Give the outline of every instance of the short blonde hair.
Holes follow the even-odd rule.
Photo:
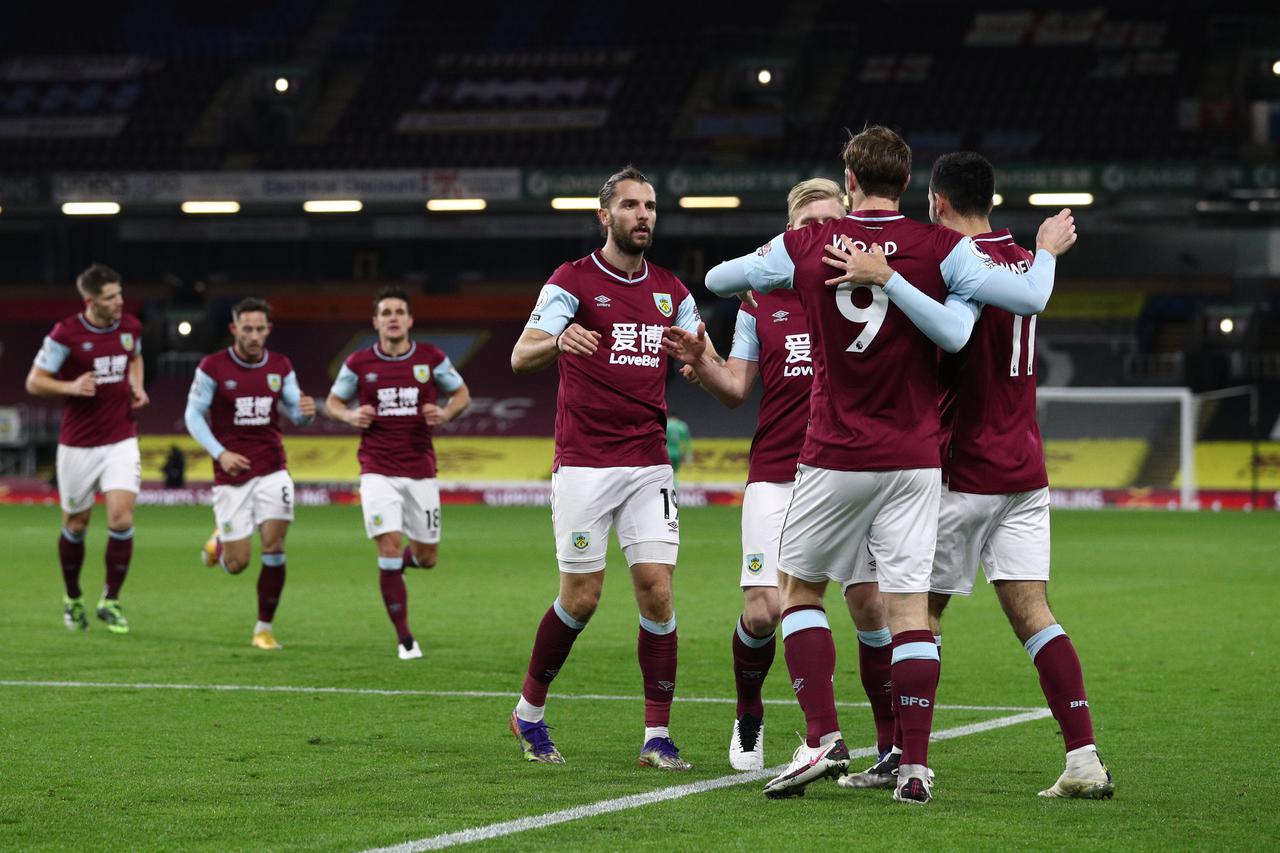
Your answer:
[[[799,183],[790,190],[787,197],[788,223],[794,222],[800,211],[812,202],[828,199],[836,199],[844,209],[845,204],[841,188],[833,181],[826,178],[812,178]]]

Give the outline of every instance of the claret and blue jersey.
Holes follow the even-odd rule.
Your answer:
[[[863,210],[843,218],[783,233],[754,253],[718,267],[708,277],[708,288],[723,294],[750,287],[763,292],[791,286],[798,293],[814,338],[815,381],[810,424],[800,462],[840,470],[887,470],[940,466],[938,411],[937,345],[956,352],[968,339],[983,302],[1029,313],[1041,310],[1052,288],[1054,256],[1042,250],[1030,275],[1021,276],[997,264],[977,242],[948,228],[914,221],[893,210]],[[883,288],[846,283],[834,288],[825,283],[839,273],[823,262],[825,245],[841,246],[845,240],[864,252],[874,244],[882,246],[894,274]]]
[[[589,467],[649,466],[668,463],[665,435],[665,391],[667,358],[660,347],[664,328],[674,325],[695,333],[701,320],[694,299],[682,282],[671,272],[645,260],[637,273],[630,275],[607,262],[598,251],[579,260],[561,265],[545,283],[527,325],[556,336],[574,322],[601,335],[600,345],[591,357],[559,357],[560,382],[557,397],[555,471],[562,465]]]

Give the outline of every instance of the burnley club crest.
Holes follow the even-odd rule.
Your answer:
[[[282,385],[282,378],[280,374],[270,373],[267,376],[267,385],[271,392],[280,392]]]
[[[413,374],[415,379],[420,383],[425,383],[430,379],[431,373],[430,365],[413,365]]]
[[[656,305],[661,314],[665,317],[670,318],[673,312],[672,298],[670,294],[664,293],[654,293],[653,297]]]

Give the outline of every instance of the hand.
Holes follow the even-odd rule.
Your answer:
[[[425,404],[422,408],[422,412],[428,426],[435,427],[445,423],[450,420],[444,409],[434,404]]]
[[[682,377],[691,384],[700,387],[702,383],[694,368],[690,365],[685,365],[680,368],[679,372]]]
[[[596,350],[601,337],[600,333],[588,330],[579,324],[575,323],[569,326],[557,337],[556,344],[558,350],[563,353],[568,353],[583,356],[591,356]]]
[[[143,387],[131,387],[131,409],[137,410],[149,405],[149,396]]]
[[[96,395],[96,377],[93,371],[89,371],[82,374],[75,379],[71,381],[67,393],[70,396],[85,397],[92,397]]]
[[[751,289],[740,293],[736,294],[742,304],[751,308],[757,308],[758,304],[754,296],[754,293]]]
[[[687,365],[691,365],[702,359],[707,347],[705,331],[705,323],[699,323],[696,336],[683,328],[674,326],[666,328],[663,333],[662,344],[663,351],[670,357],[678,360]]]
[[[314,418],[316,414],[316,405],[313,398],[304,394],[300,396],[298,405],[300,413],[304,418]]]
[[[870,252],[864,252],[853,246],[845,236],[841,235],[843,250],[832,245],[823,247],[828,254],[821,259],[828,265],[845,271],[843,275],[825,282],[829,287],[847,283],[882,286],[893,276],[893,269],[887,264],[887,259],[880,244],[872,244]]]
[[[1057,257],[1063,254],[1075,244],[1077,236],[1073,218],[1070,209],[1065,208],[1056,215],[1045,220],[1037,232],[1036,249],[1045,249]]]
[[[359,429],[366,429],[372,424],[376,416],[376,412],[373,406],[367,404],[354,409],[348,409],[346,420],[347,423]]]
[[[242,455],[229,450],[225,450],[218,458],[218,462],[223,471],[229,475],[235,476],[249,470],[251,466],[249,459]]]

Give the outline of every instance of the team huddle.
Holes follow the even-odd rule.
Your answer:
[[[510,359],[516,374],[559,367],[551,505],[560,588],[537,627],[524,684],[508,725],[529,762],[564,763],[545,721],[548,689],[599,605],[611,529],[629,566],[639,615],[637,654],[643,681],[644,731],[638,764],[662,770],[690,771],[668,728],[677,675],[677,623],[672,591],[681,527],[667,443],[665,389],[669,362],[727,407],[741,405],[759,376],[763,389],[742,509],[741,615],[729,636],[737,701],[727,758],[736,770],[764,768],[764,683],[775,658],[779,627],[788,672],[807,730],[789,765],[763,788],[769,798],[795,797],[823,777],[847,788],[892,788],[895,801],[924,805],[934,794],[928,749],[940,669],[941,617],[950,596],[971,593],[980,562],[1033,666],[1065,740],[1066,768],[1041,797],[1112,797],[1113,781],[1097,754],[1080,661],[1048,605],[1050,500],[1035,405],[1035,327],[1053,289],[1056,261],[1077,239],[1069,210],[1044,221],[1032,255],[988,222],[996,180],[991,165],[977,154],[949,154],[935,162],[929,187],[930,223],[912,221],[898,211],[911,172],[911,150],[893,131],[873,126],[852,137],[843,151],[845,188],[823,178],[802,182],[789,193],[786,230],[754,252],[718,265],[705,278],[710,292],[742,299],[727,359],[710,344],[693,297],[677,276],[647,261],[658,211],[654,187],[630,166],[607,179],[599,195],[604,247],[557,269],[548,279]],[[409,625],[404,570],[435,566],[440,535],[440,501],[430,431],[465,411],[471,394],[444,352],[411,336],[409,296],[391,287],[379,293],[372,316],[378,342],[347,357],[323,407],[326,416],[360,430],[360,493],[367,536],[376,543],[380,588],[402,660],[423,657]],[[58,544],[67,628],[89,628],[79,580],[94,491],[104,492],[108,516],[107,583],[95,613],[115,633],[130,630],[118,599],[132,550],[132,515],[141,477],[134,411],[144,405],[138,320],[125,315],[119,275],[97,264],[77,278],[86,309],[53,327],[26,381],[31,394],[66,397],[57,463],[64,522]],[[233,308],[232,346],[201,361],[188,397],[185,425],[213,460],[216,530],[204,549],[206,563],[236,575],[248,567],[255,528],[262,552],[253,646],[277,651],[273,620],[285,583],[285,541],[294,506],[277,411],[304,428],[318,413],[286,358],[266,349],[272,310],[263,300],[246,299]],[[837,655],[822,597],[831,581],[839,582],[857,632],[861,680],[873,712],[878,761],[853,773],[832,689]]]

